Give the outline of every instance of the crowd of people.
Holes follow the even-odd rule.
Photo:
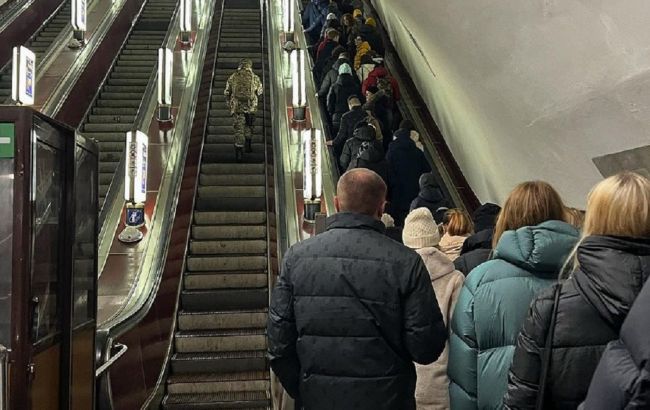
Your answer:
[[[303,13],[303,23],[314,63],[313,74],[318,90],[317,94],[330,137],[327,141],[341,173],[354,168],[368,168],[380,175],[388,187],[389,204],[387,211],[400,227],[408,211],[410,203],[418,193],[418,180],[421,174],[432,171],[423,153],[424,149],[419,134],[410,120],[403,120],[397,104],[401,97],[399,85],[386,68],[383,57],[385,47],[376,27],[376,21],[371,17],[364,17],[363,7],[360,1],[344,1],[314,0],[307,4]]]
[[[542,181],[523,182],[514,188],[502,206],[487,203],[470,216],[460,209],[436,210],[438,221],[428,206],[417,206],[408,213],[401,231],[395,231],[393,219],[384,212],[387,188],[380,176],[367,168],[348,170],[339,180],[335,205],[338,213],[329,218],[327,231],[293,246],[284,257],[279,281],[272,296],[268,327],[270,364],[289,394],[296,399],[296,408],[315,409],[646,409],[650,403],[650,338],[647,331],[650,289],[644,285],[650,273],[650,180],[634,172],[622,172],[597,184],[588,196],[586,213],[567,208],[555,188]]]
[[[644,284],[650,274],[650,180],[636,172],[623,172],[600,181],[589,194],[585,211],[567,207],[558,192],[545,181],[528,181],[515,186],[501,206],[487,202],[471,214],[449,205],[426,161],[410,121],[385,128],[386,117],[396,118],[394,99],[400,93],[390,78],[378,92],[364,81],[387,72],[377,57],[365,58],[372,49],[383,48],[371,22],[363,19],[360,3],[312,0],[305,10],[306,31],[315,47],[321,98],[326,102],[335,138],[331,141],[343,172],[337,186],[336,213],[328,218],[327,231],[293,246],[284,257],[280,276],[272,296],[268,329],[270,364],[287,392],[296,400],[296,408],[313,409],[645,409],[650,408],[650,338],[647,331],[650,291]],[[391,97],[388,117],[372,103],[376,93]],[[333,50],[326,58],[317,51]]]

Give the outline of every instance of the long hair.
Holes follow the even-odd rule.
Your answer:
[[[466,211],[455,208],[447,211],[444,218],[444,224],[446,227],[446,232],[452,236],[464,236],[472,234],[474,230],[473,223],[469,215]]]
[[[633,172],[625,171],[605,179],[593,187],[588,196],[586,213],[582,231],[581,239],[570,254],[561,272],[561,278],[575,270],[580,266],[577,257],[577,250],[584,239],[592,235],[601,235],[646,238],[650,237],[650,180],[642,175]]]
[[[541,181],[528,181],[517,185],[511,192],[506,200],[502,209],[498,216],[494,232],[493,243],[493,248],[495,248],[503,233],[509,230],[514,230],[526,226],[533,226],[549,220],[565,220],[564,204],[560,196],[554,188],[548,183]]]

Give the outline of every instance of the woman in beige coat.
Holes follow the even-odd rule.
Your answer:
[[[437,225],[429,209],[425,208],[417,208],[408,215],[405,221],[402,237],[405,245],[415,250],[422,258],[429,273],[441,313],[446,325],[450,322],[452,313],[459,293],[464,281],[464,275],[455,269],[453,263],[438,247],[441,238]],[[449,396],[448,392],[449,382],[447,375],[448,347],[446,347],[437,361],[429,365],[421,365],[415,364],[417,376],[415,396],[418,410],[438,410],[449,409]]]

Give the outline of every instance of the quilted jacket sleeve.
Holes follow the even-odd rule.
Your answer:
[[[535,409],[539,386],[539,381],[542,364],[542,357],[553,309],[555,286],[543,291],[532,303],[522,329],[518,336],[512,364],[508,376],[508,386],[504,401],[504,408],[509,409]]]
[[[474,295],[476,288],[473,284],[474,277],[470,276],[461,289],[451,321],[451,331],[449,345],[448,375],[450,380],[450,405],[454,410],[477,409],[477,371],[478,349],[474,316]]]
[[[268,351],[271,367],[280,380],[282,385],[291,397],[297,398],[299,394],[299,385],[300,365],[296,350],[297,332],[293,304],[293,288],[289,280],[290,274],[289,260],[291,252],[290,250],[284,258],[281,274],[272,295],[267,328],[268,340]]]
[[[426,269],[422,261],[418,258],[409,288],[405,296],[403,313],[404,317],[404,341],[407,349],[413,361],[420,364],[429,364],[437,360],[444,348],[447,338],[447,331]]]

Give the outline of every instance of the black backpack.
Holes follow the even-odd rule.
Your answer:
[[[361,143],[361,144],[356,154],[352,159],[348,167],[348,170],[359,168],[367,168],[370,163],[366,160],[362,158],[364,153],[369,152],[376,151],[377,149],[376,145],[370,141],[365,141]]]

